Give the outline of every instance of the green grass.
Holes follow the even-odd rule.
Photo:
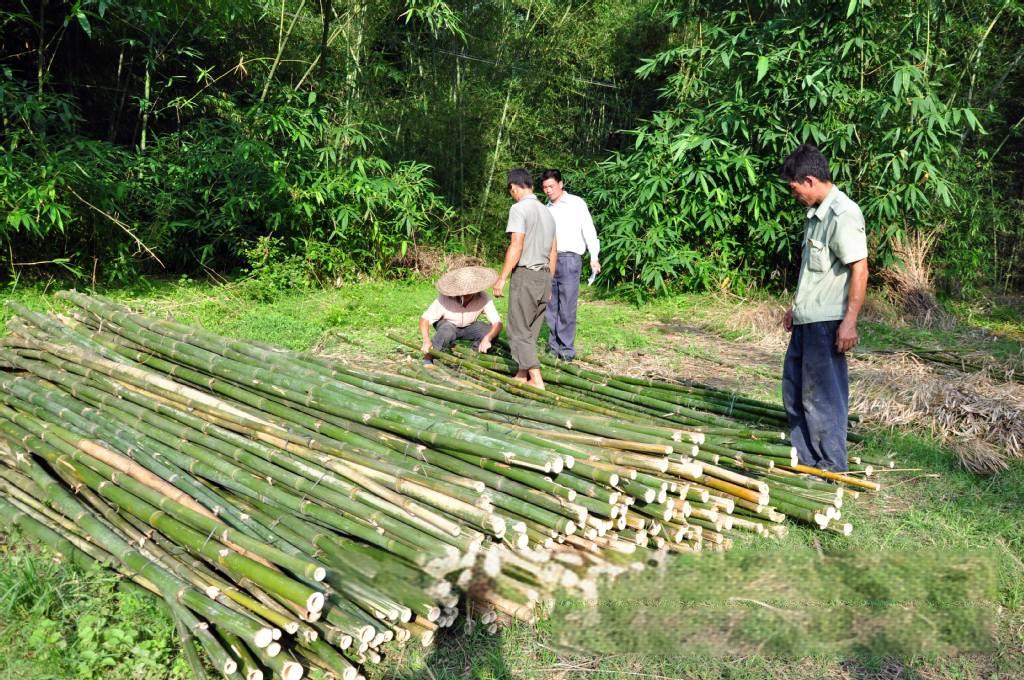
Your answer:
[[[1024,678],[1024,465],[1015,462],[1007,473],[979,479],[957,468],[955,456],[926,437],[881,432],[869,438],[866,455],[881,457],[894,451],[904,472],[890,474],[880,495],[865,494],[843,508],[856,530],[848,539],[795,526],[783,541],[746,540],[726,554],[676,558],[663,570],[649,570],[602,589],[599,603],[579,603],[566,598],[540,626],[510,628],[499,635],[448,635],[433,650],[397,650],[382,667],[371,669],[373,678],[584,678],[591,680],[634,678],[880,678]],[[0,678],[94,677],[113,678],[187,678],[169,621],[151,598],[117,589],[111,576],[58,564],[11,536],[0,561]],[[226,335],[341,355],[384,359],[400,351],[385,332],[416,336],[418,316],[436,294],[428,282],[366,283],[270,297],[241,285],[217,288],[190,282],[161,283],[115,295],[153,314],[169,315]],[[746,303],[693,295],[661,300],[640,309],[586,295],[579,313],[581,354],[654,352],[667,368],[688,357],[716,360],[716,352],[663,331],[679,324],[699,326],[739,342],[751,338],[721,322]],[[865,344],[880,348],[899,340],[946,342],[971,338],[963,329],[951,335],[865,323]],[[19,291],[17,299],[36,309],[66,310],[48,291]],[[761,377],[771,369],[755,363],[738,369]],[[1006,353],[1020,346],[1006,339]]]
[[[187,666],[179,654],[178,639],[173,625],[158,602],[147,594],[120,587],[120,579],[100,568],[87,570],[54,561],[46,551],[35,550],[16,534],[11,534],[0,548],[0,680],[62,680],[66,678],[99,679],[115,678],[162,679],[182,679],[190,677]]]

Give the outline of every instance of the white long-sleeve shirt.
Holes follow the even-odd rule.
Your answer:
[[[600,246],[595,227],[587,205],[583,199],[564,191],[557,202],[547,204],[555,221],[557,248],[558,252],[570,252],[582,255],[585,251],[589,251],[591,260],[597,260],[600,252]]]

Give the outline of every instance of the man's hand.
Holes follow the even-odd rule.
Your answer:
[[[491,345],[491,341],[484,337],[479,344],[478,349],[478,353],[486,353],[490,349]]]
[[[836,348],[839,353],[844,353],[850,350],[857,344],[859,339],[857,331],[856,319],[850,319],[842,321],[837,331],[836,342]]]
[[[792,332],[793,324],[793,313],[792,308],[786,311],[783,319],[783,323],[784,329],[788,332]]]
[[[505,284],[505,278],[500,277],[495,283],[492,289],[495,297],[503,297],[503,291]]]
[[[432,348],[432,344],[428,339],[422,343],[421,350],[422,354],[429,355]]]
[[[857,322],[858,316],[865,300],[868,275],[867,259],[854,262],[849,264],[851,273],[847,309],[844,318],[837,331],[836,346],[838,352],[844,353],[850,350],[858,343]]]
[[[601,270],[601,266],[598,259],[591,259],[590,263],[591,269],[594,274],[600,274]]]

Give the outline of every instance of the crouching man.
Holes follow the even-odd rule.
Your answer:
[[[452,270],[439,279],[436,286],[440,294],[422,315],[419,323],[425,364],[431,364],[430,350],[443,351],[459,340],[470,340],[475,351],[486,353],[502,328],[501,318],[491,298],[484,290],[493,286],[498,277],[497,273],[486,267],[470,266]],[[482,313],[487,320],[488,324],[478,320]],[[431,327],[436,329],[432,340],[430,336]]]

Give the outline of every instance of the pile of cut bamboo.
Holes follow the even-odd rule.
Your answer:
[[[384,371],[218,336],[168,320],[151,319],[105,299],[72,292],[60,294],[76,306],[71,317],[45,316],[15,305],[0,358],[0,518],[71,561],[104,564],[165,600],[174,617],[197,677],[203,677],[193,640],[222,675],[257,680],[267,673],[294,680],[314,666],[345,680],[361,677],[361,665],[379,662],[387,644],[431,644],[438,629],[463,621],[492,631],[511,620],[534,621],[559,587],[595,594],[598,580],[660,562],[669,553],[726,550],[738,532],[780,537],[788,517],[848,535],[852,527],[841,518],[843,499],[876,488],[869,461],[858,461],[855,475],[833,475],[797,465],[793,449],[778,430],[783,417],[778,407],[702,386],[614,376],[556,361],[544,366],[549,391],[537,391],[508,377],[509,359],[468,352],[438,353],[431,369],[409,361]],[[838,483],[808,478],[807,471]]]

